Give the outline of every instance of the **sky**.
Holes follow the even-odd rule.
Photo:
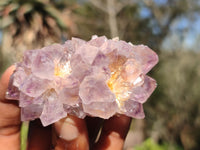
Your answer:
[[[177,49],[186,50],[200,51],[200,13],[196,12],[191,12],[193,13],[188,13],[187,15],[183,15],[176,19],[172,24],[170,28],[170,31],[162,44],[162,49],[167,50],[173,50]]]
[[[171,51],[179,49],[180,50],[185,50],[200,51],[200,10],[192,11],[188,10],[188,12],[183,15],[179,16],[172,22],[169,33],[167,35],[164,40],[161,44],[161,50],[166,50]],[[153,32],[156,36],[160,31],[154,20],[152,18],[152,14],[150,9],[144,5],[141,5],[139,11],[140,18],[143,19],[151,18],[150,24],[152,26]],[[149,1],[153,1],[155,2],[157,6],[163,6],[167,5],[168,1],[169,0],[146,0]],[[196,2],[195,4],[200,6],[200,0],[191,0],[191,2]],[[168,19],[166,14],[166,18],[163,18],[163,22],[162,20],[161,22],[165,23],[165,19]]]

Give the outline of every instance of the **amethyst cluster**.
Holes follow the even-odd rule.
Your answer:
[[[143,106],[142,105],[156,88],[156,81],[145,74],[158,62],[158,57],[156,53],[146,46],[142,45],[137,46],[117,39],[108,39],[104,36],[99,37],[93,36],[91,40],[87,42],[83,40],[76,38],[66,41],[63,45],[59,44],[56,44],[35,50],[29,50],[24,53],[23,61],[16,64],[16,69],[11,77],[6,97],[8,99],[12,99],[19,100],[19,105],[21,108],[21,121],[38,119],[39,117],[43,125],[46,126],[55,122],[69,114],[75,115],[80,118],[83,118],[87,115],[106,119],[118,113],[137,118],[144,118]]]

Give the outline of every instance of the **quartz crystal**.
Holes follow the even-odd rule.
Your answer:
[[[143,45],[134,45],[118,39],[119,38],[108,39],[104,36],[99,37],[95,35],[88,42],[78,38],[73,38],[67,41],[63,44],[55,44],[40,49],[32,50],[27,50],[24,54],[23,61],[16,63],[16,68],[10,79],[9,86],[6,95],[6,99],[19,100],[19,105],[21,108],[21,120],[24,121],[39,118],[44,126],[49,125],[68,115],[68,114],[83,118],[87,115],[107,119],[118,113],[119,114],[124,114],[131,117],[140,119],[144,117],[143,104],[150,96],[156,87],[156,81],[150,77],[146,75],[158,62],[158,55],[148,47]]]

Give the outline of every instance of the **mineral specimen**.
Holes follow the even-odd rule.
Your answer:
[[[117,113],[136,118],[144,118],[143,106],[142,105],[149,97],[156,87],[156,81],[148,76],[146,75],[158,61],[158,57],[156,53],[146,46],[142,45],[137,46],[117,39],[108,39],[104,36],[99,37],[93,36],[91,40],[87,42],[83,40],[76,38],[66,41],[63,45],[59,44],[52,45],[41,49],[26,51],[22,62],[16,63],[16,69],[11,77],[6,97],[8,99],[12,99],[19,100],[19,105],[21,108],[21,117],[22,121],[40,118],[43,125],[46,126],[55,122],[69,114],[75,115],[80,118],[83,118],[87,115],[96,117],[100,117],[105,119],[109,118]]]

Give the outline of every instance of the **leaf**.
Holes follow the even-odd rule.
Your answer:
[[[5,28],[14,22],[14,18],[11,16],[6,16],[2,18],[0,18],[0,26],[1,30],[3,28]]]
[[[0,2],[0,6],[6,5],[12,1],[10,0],[1,0]]]
[[[44,8],[46,11],[47,13],[48,11],[48,14],[56,20],[56,23],[61,27],[59,28],[66,29],[67,29],[67,27],[65,23],[64,24],[62,17],[61,19],[62,15],[57,9],[52,6],[49,6]]]
[[[29,121],[24,122],[22,123],[21,132],[20,137],[21,135],[21,149],[19,150],[26,150],[27,146],[28,131],[29,129]]]
[[[23,8],[24,12],[24,14],[25,14],[33,10],[33,5],[29,4],[25,4],[20,8]]]

